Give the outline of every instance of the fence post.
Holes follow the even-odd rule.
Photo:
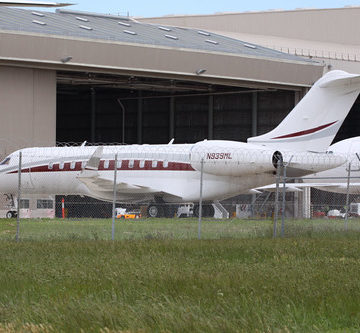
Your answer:
[[[16,239],[17,243],[19,241],[20,225],[20,210],[21,192],[21,177],[22,159],[22,153],[20,150],[19,154],[19,158],[18,175],[18,186],[17,205],[17,226],[16,235]]]
[[[349,205],[349,201],[350,183],[351,167],[351,163],[349,163],[348,168],[347,185],[346,199],[345,214],[345,229],[347,232],[348,228],[348,223]]]
[[[282,209],[281,226],[281,237],[284,237],[284,229],[285,217],[286,199],[286,165],[288,165],[284,163],[283,170],[283,182],[282,199]]]
[[[112,215],[112,240],[114,240],[115,232],[115,219],[116,213],[115,211],[116,201],[117,177],[117,159],[118,155],[116,152],[114,162],[114,177],[113,192],[113,196]]]
[[[204,162],[204,158],[202,158],[201,161],[201,168],[200,173],[201,171],[200,178],[200,190],[199,207],[199,212],[198,229],[198,238],[200,241],[201,237],[201,233],[202,215],[202,203],[203,185],[203,172]]]
[[[278,210],[278,204],[279,190],[280,172],[280,160],[277,161],[276,176],[276,190],[275,194],[274,213],[273,232],[273,238],[276,238],[277,234],[277,228]]]

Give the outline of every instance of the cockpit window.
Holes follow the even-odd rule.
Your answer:
[[[10,157],[6,157],[1,163],[0,161],[0,165],[8,165],[10,162]]]

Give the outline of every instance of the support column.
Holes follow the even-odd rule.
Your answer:
[[[214,110],[214,97],[213,95],[209,95],[208,104],[208,139],[211,140],[213,139],[213,129],[214,127],[213,122],[214,114],[213,116]]]
[[[137,142],[138,144],[142,144],[142,127],[143,123],[142,119],[143,109],[143,98],[142,91],[138,91],[138,95],[137,112]]]
[[[311,216],[310,205],[310,188],[308,193],[305,190],[300,194],[297,192],[294,193],[294,207],[293,205],[294,213],[294,217],[295,219],[300,218],[310,218]],[[306,94],[309,90],[309,88],[301,88],[301,90],[297,91],[294,92],[294,106],[296,106]]]
[[[251,125],[251,136],[257,136],[257,131],[258,111],[258,94],[257,92],[253,92],[252,95],[252,106]],[[256,201],[256,194],[252,194],[251,202],[252,206],[253,208],[253,206]]]
[[[257,92],[253,92],[252,95],[252,130],[251,134],[252,136],[256,136],[257,135],[257,131],[258,113],[258,94]]]
[[[91,142],[94,143],[96,142],[96,92],[94,88],[91,88]]]
[[[300,197],[298,192],[294,192],[293,197],[294,195],[293,206],[293,211],[294,211],[293,215],[295,219],[297,219],[301,217],[301,215],[299,211]],[[295,184],[298,183],[297,179],[296,181],[295,179]]]
[[[301,99],[301,92],[299,91],[295,91],[294,94],[294,105],[297,105]]]
[[[170,96],[169,107],[169,140],[171,140],[174,138],[175,134],[175,98],[173,95],[171,98]]]
[[[312,218],[311,217],[311,188],[309,187],[305,187],[303,190],[302,195],[303,193],[303,218],[308,219]]]
[[[295,91],[294,98],[294,105],[297,105],[300,101],[306,94],[310,89],[311,88],[301,88],[301,90],[297,91]]]

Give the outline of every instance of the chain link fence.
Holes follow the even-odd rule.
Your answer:
[[[200,145],[128,146],[88,146],[26,149],[13,153],[0,163],[0,190],[2,194],[0,205],[0,216],[5,224],[14,227],[2,230],[0,238],[33,239],[209,239],[229,238],[268,237],[327,236],[331,233],[347,233],[360,230],[360,196],[358,182],[359,162],[346,160],[345,156],[312,153],[286,154],[261,148],[256,152],[244,148],[219,146],[208,149],[206,142]],[[333,177],[318,176],[323,170],[337,167],[337,171]],[[315,176],[298,176],[305,173],[315,172]]]

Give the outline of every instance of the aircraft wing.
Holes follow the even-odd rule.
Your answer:
[[[93,170],[83,170],[77,178],[85,185],[86,185],[90,192],[96,193],[103,192],[101,193],[107,192],[111,195],[113,191],[114,181],[113,177],[101,176],[97,171]],[[165,192],[159,189],[158,189],[129,182],[120,178],[116,183],[116,191],[123,194],[133,194],[142,193],[140,194],[162,195],[167,194],[165,195],[180,199],[182,198],[170,192]]]
[[[102,193],[106,193],[110,198],[114,189],[114,178],[111,176],[107,176],[101,175],[98,171],[99,166],[102,154],[103,154],[103,147],[99,145],[95,150],[92,155],[87,162],[85,167],[78,176],[77,179],[83,183],[93,194]],[[125,179],[118,178],[116,184],[116,192],[127,195],[145,194],[154,195],[164,195],[164,194],[168,197],[170,196],[177,199],[181,199],[181,197],[167,191],[165,193],[163,190],[150,187],[139,184],[132,183]]]
[[[105,177],[99,175],[97,171],[92,171],[86,170],[80,174],[77,178],[83,183],[91,190],[96,191],[113,191],[114,181],[113,183],[113,178],[109,178]],[[135,190],[138,189],[146,190],[146,187],[139,185],[132,184],[119,180],[118,179],[116,186],[117,191]]]

